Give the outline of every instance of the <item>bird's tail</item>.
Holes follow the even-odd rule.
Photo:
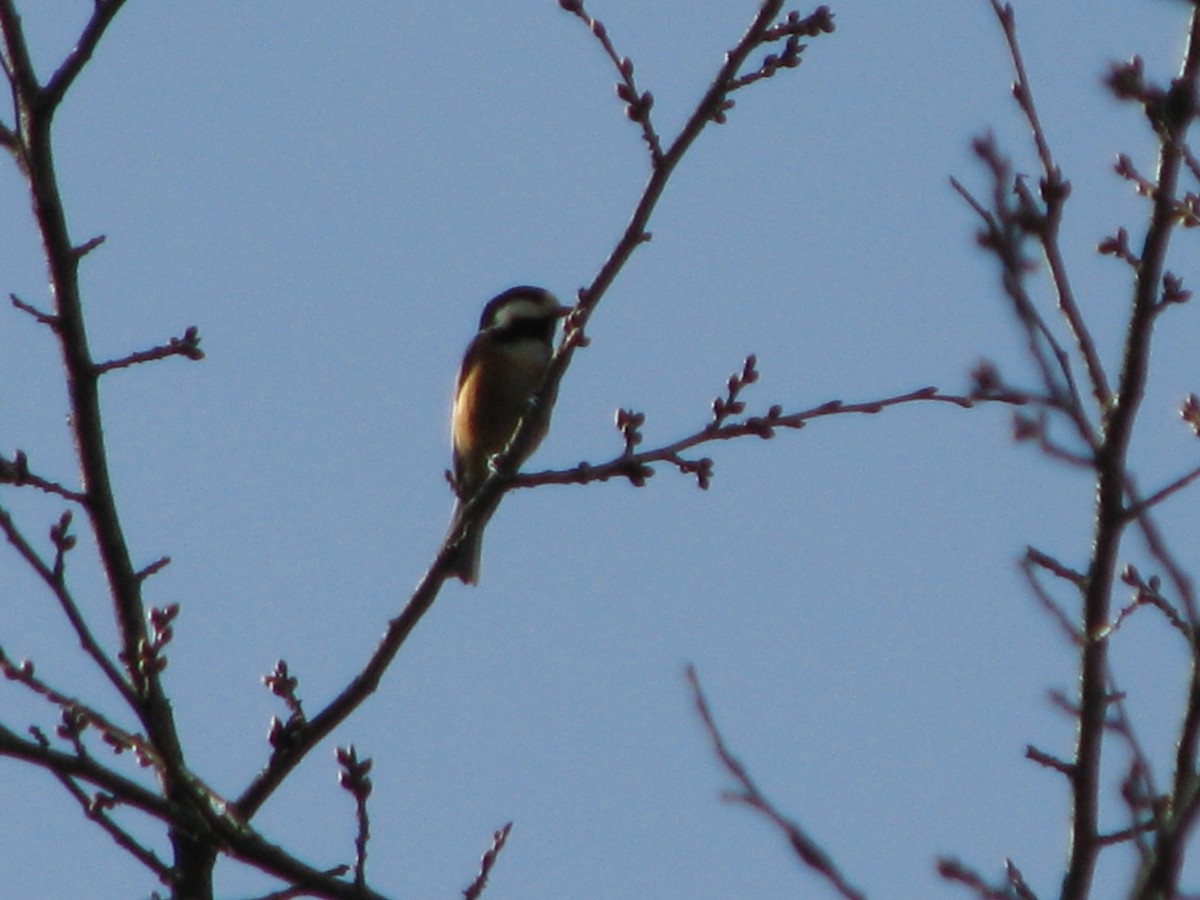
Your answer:
[[[491,511],[485,511],[476,522],[470,525],[454,547],[447,574],[460,579],[464,584],[473,585],[478,582],[484,528],[491,516]],[[452,516],[448,535],[448,539],[457,533],[461,528],[464,515],[464,502],[460,500],[456,502]]]

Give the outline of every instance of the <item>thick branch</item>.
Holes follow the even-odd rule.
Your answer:
[[[182,817],[182,811],[157,794],[100,764],[90,757],[84,757],[44,747],[39,743],[25,739],[0,724],[0,755],[22,760],[45,769],[56,775],[64,775],[81,780],[101,788],[127,805],[138,809],[166,823],[178,822]]]
[[[1107,624],[1121,536],[1126,519],[1124,500],[1128,472],[1127,455],[1136,417],[1143,399],[1149,365],[1153,327],[1169,241],[1176,222],[1175,209],[1184,138],[1195,111],[1196,86],[1200,70],[1200,6],[1193,11],[1186,56],[1172,90],[1186,99],[1176,114],[1161,121],[1158,178],[1151,215],[1140,257],[1116,400],[1105,424],[1103,443],[1097,454],[1097,494],[1092,557],[1084,603],[1085,634],[1097,635]],[[1089,893],[1100,844],[1097,823],[1102,744],[1107,712],[1107,641],[1086,641],[1081,652],[1079,729],[1076,743],[1071,852],[1062,892],[1064,900],[1083,900]],[[1144,882],[1147,892],[1139,896],[1169,896],[1174,890],[1182,860],[1179,834],[1158,833],[1155,862]],[[1187,772],[1176,772],[1176,795],[1195,775],[1190,764]]]
[[[52,155],[51,122],[57,104],[84,64],[124,0],[99,1],[75,48],[44,90],[38,86],[21,25],[11,0],[0,0],[0,39],[3,43],[3,64],[15,97],[17,135],[21,146],[23,167],[47,264],[54,309],[53,321],[63,360],[86,508],[98,546],[122,636],[122,659],[141,702],[133,706],[154,742],[167,759],[179,763],[182,757],[171,711],[155,672],[139,668],[139,648],[145,644],[146,632],[140,587],[120,523],[110,476],[103,434],[97,372],[89,349],[78,279],[79,256],[69,234]]]

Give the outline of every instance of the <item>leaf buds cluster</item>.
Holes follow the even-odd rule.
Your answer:
[[[1103,239],[1097,246],[1097,252],[1102,255],[1114,256],[1125,261],[1132,266],[1137,266],[1139,260],[1130,248],[1128,231],[1124,227],[1120,227],[1115,235]]]
[[[350,793],[360,803],[365,802],[372,792],[373,785],[369,775],[374,762],[368,758],[359,760],[355,747],[351,745],[346,748],[336,748],[335,755],[338,763],[342,768],[338,776],[339,785]]]
[[[1181,304],[1187,302],[1192,295],[1191,291],[1184,288],[1182,278],[1166,271],[1163,276],[1163,290],[1161,300],[1161,304]]]
[[[644,440],[640,430],[645,421],[645,414],[621,408],[616,411],[615,421],[616,427],[621,433],[624,440],[624,455],[630,455],[638,445]]]
[[[690,460],[678,459],[674,462],[682,473],[695,475],[697,482],[697,486],[704,491],[710,487],[713,471],[713,459],[706,457],[697,460]]]
[[[1131,182],[1139,195],[1147,197],[1152,197],[1155,191],[1155,185],[1138,171],[1134,165],[1132,160],[1127,154],[1121,153],[1114,164],[1114,171],[1121,177]]]
[[[744,387],[757,381],[759,376],[756,367],[756,355],[751,354],[745,358],[742,372],[729,375],[726,386],[727,391],[725,396],[715,398],[711,406],[713,417],[710,423],[710,430],[720,427],[728,417],[742,414],[745,409],[745,404],[737,398]]]
[[[162,608],[151,608],[148,615],[149,625],[149,632],[146,638],[139,640],[137,647],[136,670],[140,675],[156,674],[161,672],[167,667],[168,659],[161,653],[173,637],[173,622],[180,610],[179,604],[175,603]]]
[[[626,103],[626,116],[632,121],[640,123],[644,122],[654,103],[653,96],[648,90],[639,94],[628,82],[618,82],[616,86],[617,97]]]
[[[298,694],[298,679],[291,675],[287,663],[281,659],[276,662],[272,671],[262,677],[263,684],[276,696],[283,700],[289,711],[289,716],[286,724],[276,717],[272,717],[268,734],[268,742],[277,749],[288,744],[295,733],[306,720]]]
[[[168,343],[168,348],[175,353],[194,361],[198,361],[204,358],[205,354],[199,347],[200,339],[197,326],[188,326],[181,338],[171,337]]]
[[[12,460],[0,459],[0,483],[8,483],[19,485],[25,483],[29,476],[28,461],[25,452],[17,449]]]
[[[1181,405],[1180,412],[1181,417],[1184,421],[1193,431],[1196,436],[1200,438],[1200,400],[1195,393],[1189,393]]]
[[[1157,89],[1152,88],[1145,78],[1144,63],[1141,57],[1136,55],[1128,61],[1112,64],[1104,81],[1117,99],[1147,102],[1156,91],[1161,94]]]
[[[76,546],[77,540],[75,536],[69,533],[72,517],[71,511],[67,510],[62,513],[58,522],[50,528],[49,534],[50,540],[55,549],[55,559],[53,569],[53,574],[56,581],[61,583],[63,578],[66,554]]]
[[[999,371],[992,361],[984,359],[978,363],[971,373],[972,385],[970,395],[973,399],[984,399],[994,395],[1002,390],[1003,384]]]

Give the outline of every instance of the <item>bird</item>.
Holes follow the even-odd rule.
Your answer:
[[[523,285],[508,289],[486,302],[477,333],[466,349],[457,378],[451,421],[452,466],[450,480],[457,497],[449,533],[459,530],[464,508],[492,472],[492,458],[507,446],[544,377],[551,357],[558,321],[570,312],[550,291],[539,287]],[[448,565],[448,574],[470,585],[478,581],[483,530],[494,509],[484,511],[479,520],[460,540]],[[515,470],[533,453],[548,431],[549,410],[545,412],[537,430],[513,464]]]

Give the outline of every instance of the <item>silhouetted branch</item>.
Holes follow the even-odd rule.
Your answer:
[[[75,779],[58,770],[51,771],[78,804],[86,817],[98,825],[122,848],[145,866],[165,885],[171,884],[170,867],[151,850],[136,839],[109,816],[108,812],[120,804],[112,794],[99,792],[90,795],[80,787]],[[30,728],[38,744],[47,750],[51,744],[40,729]],[[78,731],[73,731],[72,738],[78,756],[83,757],[87,755],[84,745],[78,736]]]
[[[57,318],[38,309],[32,305],[22,300],[15,294],[10,293],[10,301],[15,308],[27,314],[40,324],[45,325],[53,329],[57,327]]]
[[[73,252],[77,258],[82,258],[87,255],[100,246],[107,240],[106,235],[101,234],[93,237],[84,242],[84,243],[73,248]]]
[[[607,29],[602,23],[586,12],[582,0],[559,0],[559,6],[578,17],[589,29],[599,42],[616,69],[620,78],[616,89],[617,95],[626,105],[626,114],[629,119],[641,126],[642,135],[651,155],[652,165],[658,166],[663,154],[660,139],[652,123],[650,112],[653,104],[653,95],[639,90],[634,78],[634,65],[631,59],[618,54],[609,37]]]
[[[1111,391],[1093,339],[1083,319],[1072,289],[1058,239],[1064,204],[1072,189],[1054,160],[1033,100],[1032,87],[1028,79],[1016,35],[1015,18],[1011,4],[1002,4],[997,0],[990,0],[1001,25],[1015,72],[1013,94],[1028,122],[1043,172],[1038,191],[1045,206],[1037,233],[1055,288],[1059,308],[1071,331],[1076,348],[1083,357],[1098,411],[1103,413],[1111,399]]]
[[[1055,560],[1032,547],[1027,547],[1026,554],[1021,561],[1021,569],[1031,590],[1042,606],[1053,618],[1069,641],[1074,645],[1081,643],[1084,638],[1070,617],[1053,598],[1038,578],[1037,569],[1044,569],[1074,584],[1078,593],[1082,586],[1084,578],[1067,569]]]
[[[355,843],[354,881],[357,886],[361,887],[365,886],[365,871],[370,830],[367,802],[373,789],[373,783],[369,776],[373,763],[370,759],[359,760],[355,747],[352,745],[347,748],[339,748],[335,751],[337,760],[341,768],[338,778],[339,784],[355,798],[357,829]]]
[[[989,885],[981,875],[957,860],[949,858],[939,858],[937,865],[938,873],[948,881],[960,883],[974,892],[980,900],[1039,900],[1025,882],[1021,874],[1011,860],[1005,860],[1006,872],[1005,884],[998,886]]]
[[[160,571],[171,563],[171,557],[167,556],[162,556],[137,571],[136,575],[139,581],[143,581]]]
[[[299,762],[378,687],[380,679],[409,635],[436,599],[449,572],[461,537],[488,517],[505,491],[514,487],[510,480],[513,461],[520,458],[550,412],[560,384],[576,348],[586,345],[585,324],[602,297],[637,247],[648,239],[647,224],[677,165],[707,125],[719,114],[730,86],[781,11],[784,0],[764,0],[745,35],[727,55],[715,78],[681,130],[652,169],[650,178],[623,234],[589,286],[581,290],[575,309],[565,322],[564,335],[552,359],[544,381],[505,450],[493,459],[494,472],[464,505],[457,530],[447,534],[437,554],[398,616],[389,622],[387,630],[361,671],[334,699],[275,746],[265,767],[240,795],[235,805],[243,817],[251,818]],[[815,14],[832,30],[832,19],[823,6]]]
[[[1122,698],[1111,686],[1107,643],[1116,629],[1138,607],[1155,605],[1191,642],[1192,672],[1188,706],[1177,747],[1175,782],[1169,806],[1189,810],[1200,735],[1200,647],[1195,634],[1196,613],[1190,580],[1169,554],[1148,509],[1200,476],[1188,474],[1144,501],[1137,494],[1128,463],[1129,446],[1147,382],[1154,322],[1164,311],[1189,299],[1181,279],[1164,267],[1172,231],[1192,214],[1194,194],[1179,195],[1180,169],[1190,164],[1183,139],[1197,112],[1197,83],[1200,78],[1200,7],[1193,11],[1182,71],[1167,88],[1148,80],[1140,59],[1112,66],[1107,83],[1117,99],[1139,103],[1160,143],[1155,178],[1141,175],[1127,155],[1119,157],[1116,169],[1152,206],[1141,249],[1132,249],[1126,228],[1099,243],[1097,252],[1123,260],[1135,274],[1116,389],[1111,388],[1072,292],[1059,247],[1058,228],[1069,187],[1055,163],[1036,109],[1018,45],[1012,6],[991,0],[1016,71],[1013,93],[1027,120],[1042,170],[1038,197],[1001,156],[990,136],[975,142],[975,151],[991,174],[992,202],[985,206],[955,181],[955,187],[985,223],[978,240],[1001,262],[1003,286],[1027,335],[1027,352],[1037,368],[1045,395],[1038,416],[1019,423],[1018,438],[1037,438],[1045,453],[1090,469],[1095,480],[1096,496],[1089,565],[1078,585],[1082,602],[1078,625],[1069,621],[1033,576],[1033,566],[1056,570],[1027,555],[1026,571],[1034,592],[1079,646],[1079,702],[1066,704],[1079,723],[1072,761],[1052,764],[1069,776],[1072,795],[1071,850],[1061,896],[1067,900],[1082,900],[1090,894],[1098,853],[1111,836],[1098,832],[1102,743],[1106,732],[1115,728],[1111,710]],[[1021,248],[1028,237],[1038,240],[1048,265],[1058,304],[1088,375],[1099,425],[1087,416],[1071,375],[1070,360],[1023,286],[1030,265]],[[1156,578],[1145,582],[1133,569],[1126,569],[1126,582],[1138,590],[1133,602],[1112,617],[1113,594],[1124,529],[1136,521],[1153,555],[1169,573],[1187,613],[1187,623],[1159,591]],[[1191,820],[1167,818],[1159,827],[1136,896],[1171,896],[1176,892],[1183,842],[1180,826],[1191,828]],[[1067,418],[1088,452],[1069,451],[1047,437],[1048,423],[1055,414]],[[1126,739],[1135,757],[1128,790],[1145,793],[1134,782],[1148,781],[1148,770],[1130,729]]]
[[[110,682],[131,705],[136,702],[129,684],[98,643],[82,615],[74,598],[64,581],[51,565],[45,562],[17,527],[8,511],[0,506],[0,528],[9,542],[52,592],[75,632],[82,648],[95,662]]]
[[[740,785],[738,790],[723,793],[725,799],[743,804],[758,812],[774,824],[787,839],[799,859],[823,878],[843,897],[849,900],[864,900],[864,895],[847,882],[831,858],[798,824],[782,815],[759,790],[742,763],[732,755],[716,725],[694,667],[689,664],[686,675],[701,721],[712,743],[716,755],[728,773]]]
[[[123,803],[149,814],[166,823],[176,821],[182,812],[156,793],[100,764],[91,757],[68,753],[45,746],[39,742],[25,740],[4,725],[0,725],[0,755],[21,760],[44,769],[53,774],[71,777],[90,783],[116,797]]]
[[[152,767],[162,773],[164,766],[163,760],[157,750],[144,736],[133,733],[118,726],[107,717],[92,707],[50,686],[36,675],[34,664],[27,659],[14,663],[0,647],[0,675],[11,681],[21,684],[68,714],[78,722],[79,728],[94,727],[102,739],[115,753],[131,751],[139,764],[144,767]]]
[[[128,367],[136,364],[163,359],[173,356],[182,356],[194,361],[198,361],[204,358],[204,353],[199,347],[200,340],[197,327],[191,326],[186,329],[184,335],[178,338],[171,338],[167,344],[160,345],[145,351],[139,351],[124,357],[96,364],[94,368],[97,375],[117,369]]]
[[[513,822],[508,822],[500,829],[494,832],[491,845],[481,858],[480,871],[470,886],[463,891],[464,900],[478,900],[486,886],[492,869],[495,864],[513,826]]]
[[[1058,772],[1070,778],[1074,776],[1074,766],[1069,763],[1030,744],[1026,746],[1025,754],[1026,758],[1044,767]]]
[[[27,457],[23,452],[18,450],[10,461],[0,456],[0,484],[10,484],[14,486],[30,486],[49,494],[55,495],[77,504],[83,504],[86,499],[84,494],[37,475],[30,471]]]
[[[626,451],[602,464],[581,463],[570,469],[517,474],[505,482],[513,488],[526,488],[549,484],[583,484],[624,478],[640,488],[653,473],[652,464],[668,463],[686,474],[694,474],[701,488],[707,488],[711,477],[713,461],[707,458],[695,460],[684,458],[683,453],[699,445],[751,436],[766,440],[774,437],[777,428],[798,430],[814,419],[847,414],[876,414],[891,407],[920,402],[944,403],[966,408],[974,406],[972,398],[940,393],[936,387],[927,387],[877,400],[854,403],[832,400],[802,411],[785,414],[779,405],[771,406],[764,415],[727,422],[732,410],[742,411],[741,402],[718,398],[714,403],[714,420],[689,436],[650,450],[630,453],[630,448],[641,442],[639,427],[645,416],[618,411],[617,424],[625,437]]]
[[[93,14],[77,40],[74,47],[47,83],[42,93],[41,102],[52,111],[61,101],[65,94],[91,57],[100,40],[113,19],[124,4],[125,0],[93,0],[94,4]]]

